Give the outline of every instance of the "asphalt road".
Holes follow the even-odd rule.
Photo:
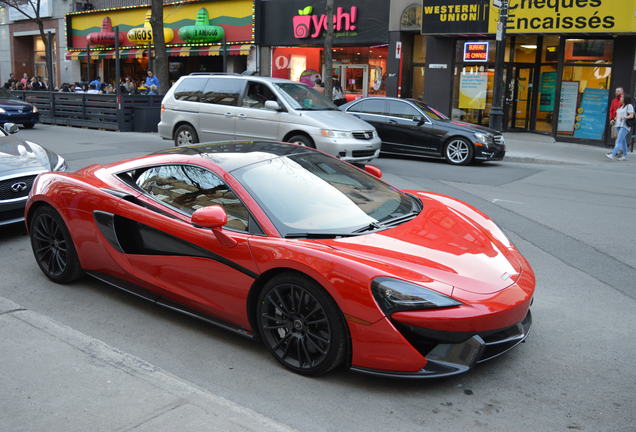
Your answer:
[[[303,431],[440,431],[636,431],[635,317],[636,313],[636,175],[631,165],[600,163],[592,166],[562,166],[500,162],[466,167],[452,167],[442,162],[383,158],[374,163],[384,171],[386,180],[402,188],[423,189],[455,196],[472,204],[490,215],[507,233],[532,264],[539,280],[533,308],[534,326],[526,343],[504,356],[479,367],[465,375],[442,380],[409,382],[374,378],[343,371],[313,380],[284,371],[261,346],[187,317],[157,307],[88,278],[69,286],[51,284],[37,269],[26,236],[19,226],[0,228],[0,295],[154,364],[205,389]],[[35,130],[19,132],[25,138],[45,145],[67,157],[72,168],[139,155],[172,146],[151,134],[126,134],[39,125]]]

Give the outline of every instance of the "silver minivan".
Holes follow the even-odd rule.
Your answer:
[[[288,80],[266,77],[220,74],[193,74],[180,78],[165,95],[162,104],[161,120],[157,128],[162,139],[173,139],[176,145],[186,145],[198,142],[232,140],[269,140],[289,142],[312,147],[351,162],[367,162],[379,156],[381,142],[374,127],[352,115],[339,111],[333,103],[321,94],[306,85]]]

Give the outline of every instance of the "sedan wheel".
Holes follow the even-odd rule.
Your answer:
[[[260,294],[257,309],[257,320],[259,332],[264,343],[277,360],[286,367],[294,372],[306,375],[320,375],[328,372],[342,363],[346,352],[346,330],[342,316],[336,304],[323,289],[314,282],[301,276],[292,274],[283,274],[271,279]]]
[[[465,165],[471,162],[473,158],[473,148],[471,143],[464,139],[460,138],[454,138],[446,144],[444,155],[446,160],[450,163],[456,165]]]
[[[30,239],[35,258],[42,272],[50,279],[59,283],[68,283],[80,277],[82,273],[77,255],[70,235],[63,221],[57,212],[48,206],[37,209],[30,227]]]

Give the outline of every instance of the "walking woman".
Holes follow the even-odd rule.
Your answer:
[[[633,98],[629,95],[623,94],[621,99],[622,105],[616,110],[616,121],[615,125],[617,132],[617,136],[615,146],[612,152],[605,155],[610,159],[626,160],[628,150],[627,137],[631,132],[634,122],[635,111],[633,105]],[[617,157],[619,152],[622,152],[621,156]]]

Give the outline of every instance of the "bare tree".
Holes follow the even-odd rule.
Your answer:
[[[332,51],[334,32],[333,14],[334,0],[326,0],[325,12],[327,17],[327,31],[324,40],[324,50],[325,76],[323,77],[324,87],[324,94],[330,99],[332,99],[332,94],[333,84],[332,80],[333,70],[333,60]]]
[[[41,0],[0,0],[0,5],[14,9],[23,15],[27,19],[33,21],[37,24],[41,38],[45,46],[46,66],[49,89],[50,90],[54,89],[53,72],[52,67],[53,63],[52,54],[53,50],[52,41],[52,33],[48,38],[44,28],[44,23],[40,13],[41,11]]]
[[[164,94],[169,90],[170,86],[169,80],[168,59],[166,45],[164,35],[163,12],[163,4],[162,0],[152,0],[151,7],[151,17],[150,21],[152,29],[155,56],[154,63],[155,73],[159,81],[160,86],[159,93]]]

